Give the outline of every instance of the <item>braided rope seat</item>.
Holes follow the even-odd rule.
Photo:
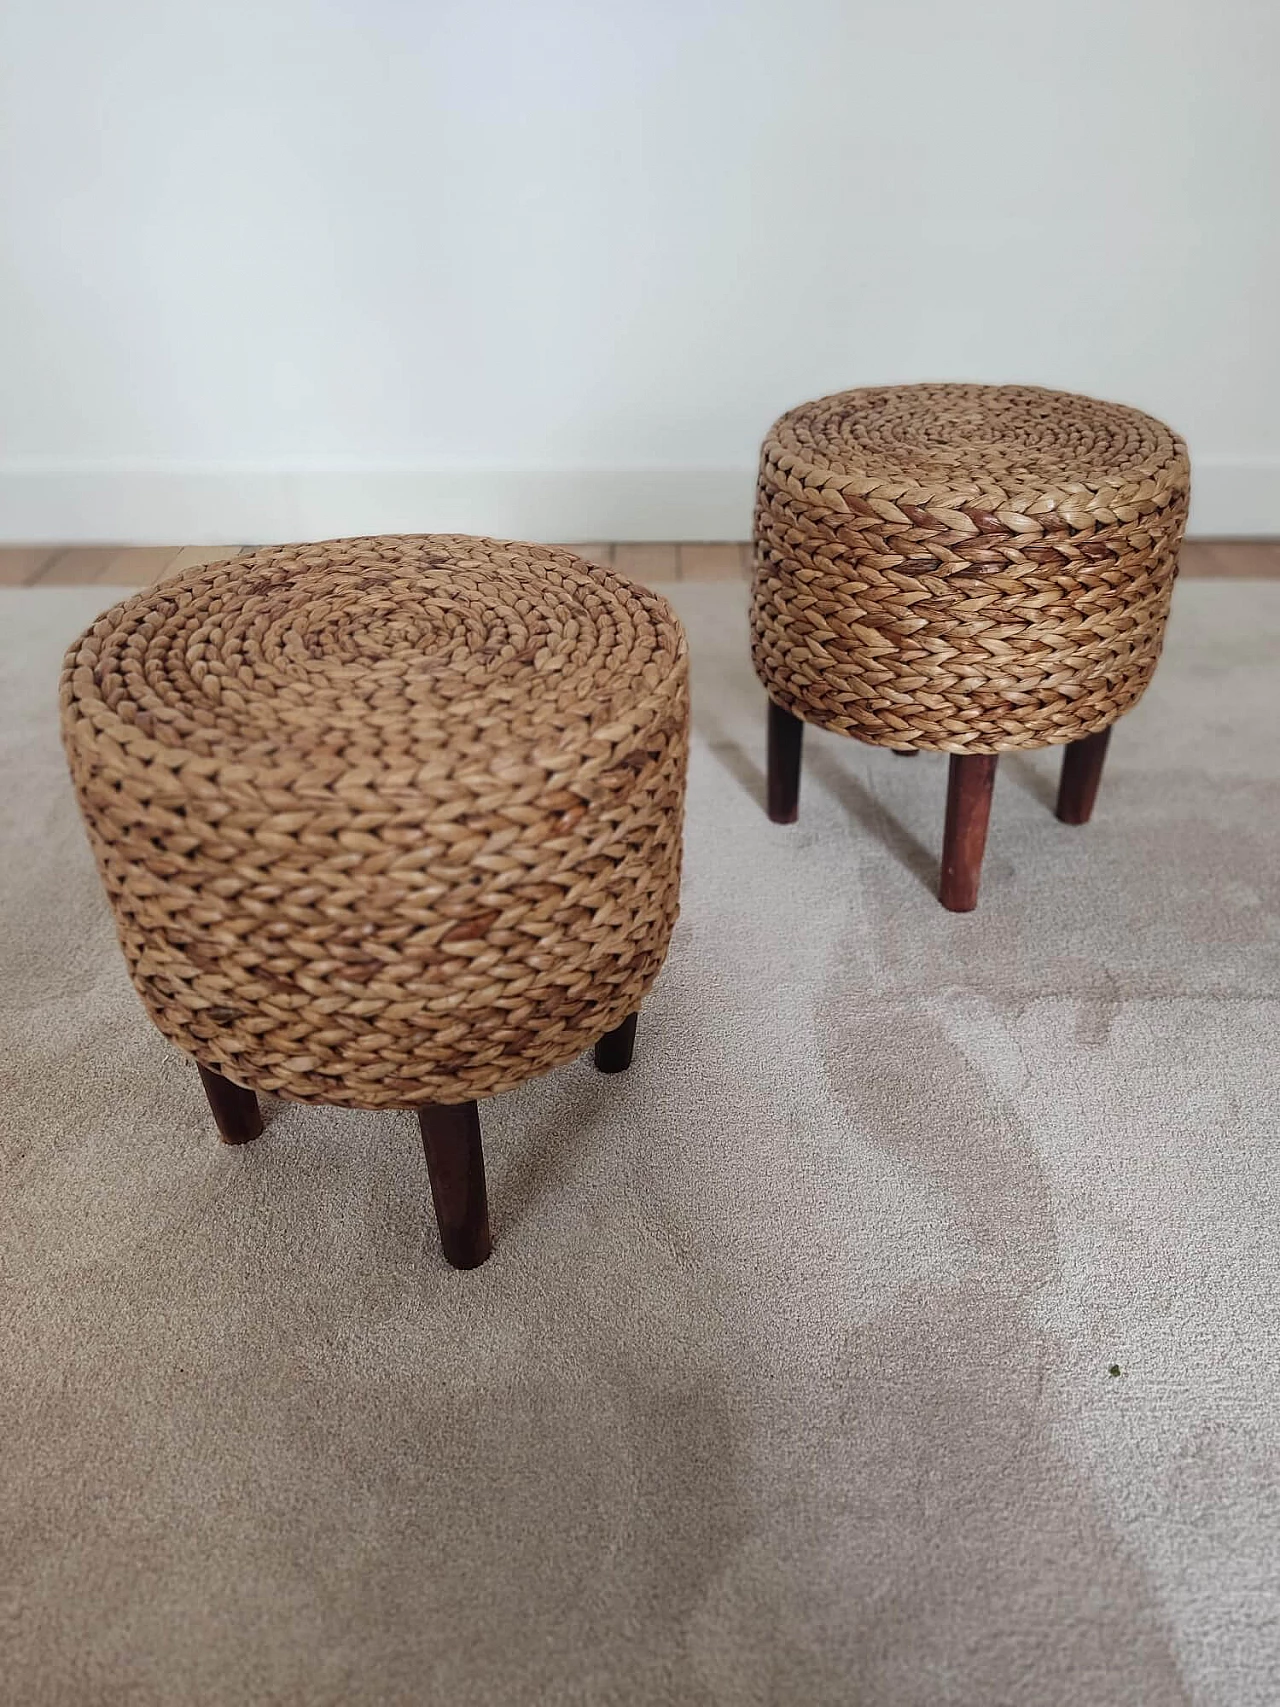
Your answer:
[[[555,548],[453,536],[363,538],[274,548],[186,573],[109,609],[67,653],[61,685],[63,738],[76,791],[134,984],[164,1036],[235,1084],[296,1100],[373,1109],[459,1103],[500,1092],[574,1057],[633,1013],[662,965],[677,912],[688,717],[687,651],[680,625],[662,597]]]
[[[802,720],[884,746],[974,755],[1070,743],[1104,730],[1137,701],[1150,680],[1160,651],[1189,499],[1189,466],[1185,444],[1162,423],[1131,408],[1034,387],[927,384],[846,391],[793,409],[773,425],[762,448],[755,522],[757,557],[751,618],[754,666],[773,703]]]

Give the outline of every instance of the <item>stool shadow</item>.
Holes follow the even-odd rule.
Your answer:
[[[876,837],[932,894],[937,883],[937,856],[912,835],[854,775],[838,766],[814,737],[819,731],[808,730],[803,761],[800,814],[804,817],[804,777],[820,781],[862,829]],[[767,810],[767,784],[765,770],[751,758],[740,742],[725,733],[714,714],[708,714],[703,707],[697,719],[699,733],[711,754],[729,771],[763,815]],[[765,729],[760,728],[760,747],[764,751]]]
[[[576,1082],[557,1088],[549,1109],[519,1128],[502,1184],[499,1217],[511,1225],[519,1224],[548,1196],[561,1189],[571,1170],[575,1154],[585,1153],[608,1115],[608,1098],[617,1095],[617,1086],[611,1076],[603,1076],[599,1083],[577,1077]],[[567,1067],[558,1070],[568,1076],[572,1070]]]
[[[805,773],[820,781],[861,829],[873,836],[932,894],[936,888],[938,873],[938,855],[923,844],[887,810],[881,801],[852,773],[839,765],[817,742],[812,742],[804,760]],[[902,763],[886,754],[887,763]],[[804,809],[802,781],[801,816]]]
[[[737,740],[726,734],[716,718],[700,708],[696,720],[697,732],[714,758],[726,768],[763,814],[766,810],[767,797],[765,773]],[[762,720],[759,733],[761,752],[765,743],[765,728]]]
[[[1057,794],[1055,786],[1051,779],[1043,775],[1028,753],[1014,751],[1001,755],[997,778],[1006,774],[1015,785],[1051,811],[1056,809]]]

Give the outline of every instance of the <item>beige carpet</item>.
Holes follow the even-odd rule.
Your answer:
[[[240,1151],[217,1144],[193,1069],[151,1030],[126,981],[63,775],[53,688],[62,646],[112,594],[99,588],[7,593],[0,607],[4,694],[0,1406],[0,1697],[43,1704],[660,1703],[1135,1707],[1280,1701],[1280,1174],[1276,1029],[1280,584],[1184,584],[1157,684],[1117,732],[1094,825],[1068,830],[1052,818],[1053,755],[1002,763],[980,912],[954,918],[932,900],[946,760],[905,760],[811,731],[799,827],[772,828],[761,811],[763,706],[746,661],[741,588],[675,587],[694,642],[697,718],[684,915],[629,1077],[603,1080],[581,1062],[486,1108],[496,1254],[486,1269],[458,1276],[438,1258],[414,1120],[272,1105],[264,1139]]]

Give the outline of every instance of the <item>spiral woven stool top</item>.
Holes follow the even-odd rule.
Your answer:
[[[677,911],[688,713],[686,644],[675,616],[662,597],[554,548],[450,536],[416,536],[281,547],[187,573],[112,608],[68,651],[61,683],[63,738],[79,800],[134,982],[162,1033],[235,1082],[297,1100],[372,1108],[466,1101],[506,1089],[577,1055],[636,1009],[662,963]]]
[[[1184,442],[1158,421],[1129,407],[1032,387],[931,384],[846,391],[784,414],[765,438],[758,481],[752,630],[754,664],[773,701],[806,720],[881,745],[977,754],[1071,742],[1107,727],[1141,697],[1158,659],[1188,506],[1189,465]]]

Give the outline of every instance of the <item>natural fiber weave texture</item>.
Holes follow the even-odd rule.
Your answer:
[[[932,384],[848,391],[803,405],[780,418],[763,444],[755,520],[757,559],[752,612],[753,656],[757,672],[775,703],[812,723],[890,747],[985,753],[1071,742],[1107,727],[1141,697],[1158,660],[1188,505],[1189,466],[1185,444],[1162,423],[1131,408],[1032,387]]]
[[[298,1100],[370,1108],[462,1101],[499,1092],[574,1057],[636,1009],[662,964],[677,911],[688,716],[686,642],[663,598],[560,550],[481,539],[425,535],[274,548],[185,574],[112,608],[68,652],[61,685],[63,744],[135,986],[162,1033],[236,1082]]]

